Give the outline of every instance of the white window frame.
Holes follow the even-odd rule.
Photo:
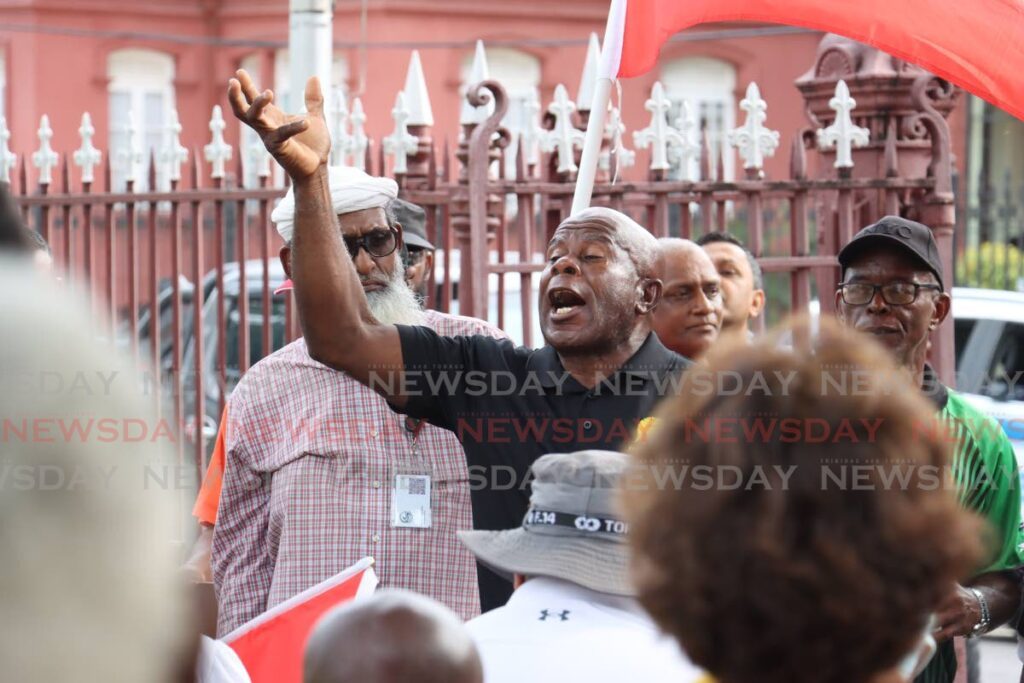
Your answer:
[[[111,105],[108,117],[110,135],[107,146],[110,160],[113,189],[118,192],[125,188],[127,168],[120,154],[120,145],[115,137],[121,124],[116,122],[113,101],[115,96],[127,96],[141,140],[140,146],[144,156],[139,175],[134,186],[135,191],[144,191],[148,189],[149,161],[154,155],[158,160],[160,151],[167,144],[169,113],[175,106],[175,61],[173,55],[149,49],[129,48],[111,52],[107,58],[108,76],[108,101]],[[147,96],[157,95],[161,98],[160,115],[156,122],[147,116],[146,107]],[[157,189],[164,190],[169,189],[170,184],[167,172],[157,161]]]
[[[673,103],[670,122],[673,126],[683,99],[690,104],[691,112],[697,123],[689,132],[691,142],[701,145],[701,156],[704,152],[701,130],[703,115],[710,111],[717,111],[720,115],[720,126],[710,132],[712,148],[724,156],[723,171],[725,180],[730,181],[735,178],[735,155],[727,143],[726,134],[736,127],[736,94],[737,74],[734,65],[726,61],[706,56],[691,56],[677,59],[665,64],[661,71],[661,81],[668,97]],[[696,180],[699,176],[699,159],[693,159],[685,176],[681,168],[672,169],[675,176]]]

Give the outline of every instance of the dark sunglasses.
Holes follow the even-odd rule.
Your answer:
[[[920,289],[941,290],[941,286],[930,284],[921,284],[905,282],[893,282],[882,285],[875,285],[864,283],[838,283],[843,301],[848,305],[857,306],[866,305],[874,299],[876,292],[881,291],[883,300],[890,305],[910,305],[917,299]]]
[[[397,231],[392,228],[377,228],[358,237],[343,236],[346,247],[353,260],[357,258],[360,249],[365,250],[371,257],[378,258],[385,257],[393,253],[398,245]]]

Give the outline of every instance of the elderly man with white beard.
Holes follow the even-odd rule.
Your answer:
[[[301,338],[253,365],[235,389],[228,403],[225,468],[212,545],[211,563],[218,602],[218,635],[223,636],[272,607],[330,577],[366,556],[373,556],[382,585],[410,590],[437,599],[467,620],[480,612],[475,559],[457,540],[455,530],[472,528],[468,469],[462,447],[452,433],[393,412],[381,396],[366,386],[311,359]],[[394,180],[372,177],[353,168],[330,168],[330,198],[374,319],[385,324],[423,325],[444,336],[481,335],[503,338],[501,331],[483,321],[423,310],[405,281],[401,260],[402,229],[386,208],[398,192]],[[280,255],[287,274],[291,276],[291,237],[296,206],[291,189],[271,216],[285,242]]]

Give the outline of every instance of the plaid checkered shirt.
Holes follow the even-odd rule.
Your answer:
[[[472,528],[469,475],[463,449],[453,433],[426,424],[414,434],[404,416],[394,413],[377,393],[348,376],[312,360],[301,338],[252,366],[235,389],[229,401],[226,464],[211,557],[219,608],[218,634],[223,636],[281,602],[330,577],[366,556],[374,556],[381,586],[403,588],[435,598],[467,620],[480,613],[475,557],[456,539],[456,530]],[[397,473],[426,473],[431,475],[432,526],[428,529],[391,527],[392,490]],[[500,329],[480,320],[427,311],[425,324],[443,336],[482,335],[505,338]]]

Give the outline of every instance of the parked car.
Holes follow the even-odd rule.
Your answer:
[[[957,388],[977,408],[999,421],[1013,445],[1019,465],[1024,466],[1024,293],[970,288],[954,288],[952,292],[957,376]]]

